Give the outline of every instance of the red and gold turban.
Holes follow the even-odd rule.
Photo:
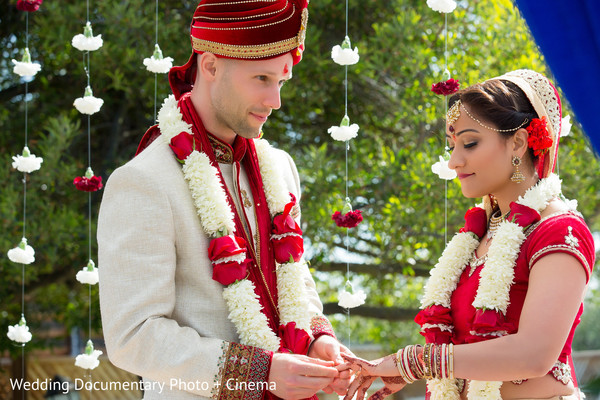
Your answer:
[[[169,81],[176,98],[191,90],[196,74],[196,54],[210,52],[220,57],[251,60],[272,58],[290,52],[296,65],[301,59],[304,46],[308,16],[308,0],[201,0],[197,7],[192,20],[190,34],[193,52],[189,60],[185,65],[172,68],[169,73]]]

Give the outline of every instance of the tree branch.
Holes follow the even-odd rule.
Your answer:
[[[425,264],[413,266],[407,264],[405,268],[398,264],[354,264],[350,263],[351,269],[353,273],[371,274],[402,273],[402,269],[410,267],[414,270],[414,276],[423,277],[428,277],[430,273],[430,269],[428,265]],[[331,262],[333,263],[321,263],[315,266],[318,271],[323,272],[345,272],[348,264],[344,263]],[[413,276],[408,274],[402,274],[408,276]]]
[[[365,305],[351,309],[351,314],[354,316],[360,316],[381,319],[391,321],[407,321],[412,320],[419,311],[418,309],[409,309],[397,307],[384,307],[364,306]],[[347,310],[341,307],[336,303],[324,303],[324,312],[326,315],[335,314],[346,314]]]

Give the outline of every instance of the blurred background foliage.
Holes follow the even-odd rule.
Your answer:
[[[387,351],[421,339],[412,320],[417,311],[424,281],[450,236],[461,226],[464,212],[475,200],[462,198],[458,181],[444,182],[431,172],[431,166],[444,152],[444,99],[428,89],[441,79],[444,66],[444,15],[431,10],[424,0],[365,0],[350,2],[349,31],[353,46],[359,46],[361,62],[348,68],[349,115],[352,123],[360,124],[359,136],[349,144],[349,193],[354,209],[361,209],[366,220],[348,233],[331,222],[331,213],[342,208],[345,195],[345,144],[331,140],[326,129],[339,123],[344,113],[344,70],[330,59],[331,47],[342,42],[345,33],[344,1],[316,0],[310,3],[310,18],[304,60],[294,68],[294,80],[282,89],[283,107],[272,115],[265,127],[266,139],[293,155],[303,181],[302,211],[307,250],[323,302],[343,341],[378,343]],[[75,280],[75,273],[88,263],[87,194],[75,190],[72,179],[85,173],[87,165],[87,120],[71,106],[75,98],[82,96],[86,83],[82,53],[70,46],[72,36],[83,31],[86,20],[82,1],[44,2],[39,12],[31,14],[29,47],[34,61],[42,63],[42,70],[29,84],[29,147],[34,154],[44,157],[43,168],[27,177],[27,238],[36,251],[36,262],[26,267],[25,303],[28,323],[34,333],[33,346],[48,348],[54,342],[35,332],[57,324],[68,329],[88,326],[88,288]],[[101,111],[91,117],[92,168],[106,180],[112,171],[132,157],[140,138],[154,120],[154,75],[146,71],[141,61],[153,53],[155,2],[109,1],[92,2],[90,17],[95,34],[102,34],[105,46],[91,54],[91,83],[95,96],[105,100]],[[517,9],[507,0],[459,1],[459,8],[449,16],[448,68],[463,87],[514,69],[530,68],[551,76]],[[0,101],[0,179],[3,183],[0,201],[0,247],[5,252],[20,242],[23,226],[23,176],[11,167],[11,156],[21,153],[24,143],[24,81],[12,72],[11,58],[20,60],[25,40],[25,20],[12,1],[0,0]],[[566,197],[579,199],[579,209],[595,232],[600,231],[599,163],[579,126],[575,122],[571,135],[561,142],[559,168]],[[185,63],[189,56],[188,26],[196,1],[159,1],[160,26],[159,43],[165,56],[174,57],[176,66]],[[21,268],[4,257],[0,261],[0,325],[3,330],[19,321],[21,300]],[[595,325],[600,317],[597,271],[589,291],[586,312],[575,340],[574,349],[599,348]],[[350,282],[368,294],[367,303],[347,314],[337,306],[337,294],[346,282],[347,261],[350,265]],[[92,289],[92,329],[101,332],[96,286]],[[170,93],[166,75],[158,75],[158,104]],[[92,193],[93,231],[101,194]],[[0,337],[0,351],[16,350],[3,333]],[[564,115],[571,115],[568,103],[564,98]],[[95,236],[92,254],[96,254]]]

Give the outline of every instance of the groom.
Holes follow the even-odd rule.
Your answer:
[[[101,314],[108,355],[114,364],[144,378],[145,399],[214,399],[308,398],[320,390],[346,394],[350,372],[342,370],[340,352],[350,352],[338,342],[325,316],[310,273],[302,258],[303,247],[299,219],[300,183],[295,165],[288,154],[257,139],[271,111],[281,106],[280,90],[302,57],[308,14],[308,0],[202,0],[196,9],[191,26],[192,56],[184,66],[172,68],[168,76],[174,96],[166,100],[159,114],[159,124],[148,129],[135,158],[115,171],[108,180],[101,206],[98,227]]]

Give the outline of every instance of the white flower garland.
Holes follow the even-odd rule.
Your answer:
[[[488,252],[488,258],[481,272],[476,296],[472,304],[477,309],[493,309],[505,314],[509,303],[509,292],[514,280],[514,266],[525,237],[523,230],[517,223],[508,220],[501,223]],[[464,270],[479,242],[471,232],[457,233],[444,251],[438,262],[431,272],[431,276],[426,285],[421,307],[422,309],[436,304],[450,309],[450,299]],[[517,203],[535,210],[539,213],[545,209],[550,201],[561,194],[561,182],[557,175],[551,174],[548,178],[542,179],[534,186],[528,189],[524,195],[518,198]],[[503,382],[489,381],[477,381],[471,380],[469,384],[468,400],[495,400],[500,398],[500,388]],[[449,391],[451,386],[456,386],[455,380],[445,379],[427,381],[433,399],[459,399],[458,391]],[[421,329],[435,327],[447,331],[452,331],[452,326],[426,324]],[[494,332],[489,336],[502,336],[507,332]]]
[[[231,234],[235,229],[234,215],[228,203],[224,189],[218,175],[218,170],[211,165],[207,155],[194,150],[185,160],[182,170],[187,181],[203,228],[208,236],[214,237],[225,229]],[[263,312],[252,282],[244,278],[224,288],[223,297],[228,306],[230,319],[236,328],[242,344],[263,348],[270,351],[279,351],[280,341],[277,335],[268,325],[267,317]],[[282,324],[296,321],[296,327],[310,333],[311,315],[304,310],[307,300],[305,284],[302,278],[308,266],[303,259],[299,262],[281,264],[277,269],[278,307]],[[286,205],[291,200],[283,179],[275,152],[266,140],[254,140],[267,202],[271,217],[283,211]],[[183,132],[193,136],[192,127],[183,120],[174,96],[170,95],[164,101],[157,118],[160,131],[166,142],[170,143],[172,138]]]

